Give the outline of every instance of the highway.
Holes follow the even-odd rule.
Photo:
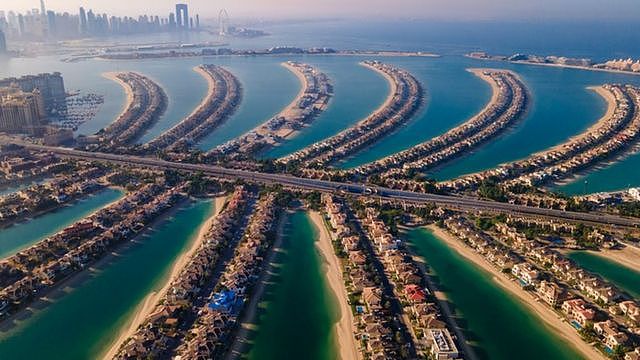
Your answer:
[[[491,211],[519,215],[523,215],[614,226],[640,228],[640,219],[630,218],[604,214],[575,212],[540,208],[506,203],[502,203],[470,197],[411,192],[380,187],[366,187],[362,184],[337,182],[296,177],[291,175],[266,173],[226,168],[212,165],[171,162],[155,158],[94,152],[89,152],[66,148],[44,146],[11,141],[32,150],[47,151],[62,157],[90,160],[97,160],[112,163],[144,167],[192,172],[200,172],[211,176],[230,179],[238,179],[266,184],[278,184],[301,189],[325,192],[342,192],[357,195],[367,195],[386,200],[393,200],[411,204],[419,204],[432,203],[442,207],[470,211]]]

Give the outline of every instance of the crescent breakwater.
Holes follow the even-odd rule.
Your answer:
[[[235,110],[241,101],[241,86],[239,80],[227,70],[219,66],[206,64],[193,69],[208,80],[208,90],[207,94],[199,106],[189,115],[178,124],[144,145],[145,149],[150,150],[163,149],[176,150],[190,146],[222,124]]]
[[[474,74],[490,84],[493,93],[490,101],[482,111],[464,123],[439,136],[412,148],[351,170],[351,173],[364,175],[384,173],[382,177],[397,177],[411,171],[424,171],[459,156],[464,152],[476,147],[498,135],[523,116],[530,100],[525,86],[515,73],[507,70],[489,69],[468,69]]]
[[[147,77],[134,72],[117,72],[113,73],[103,73],[104,77],[118,82],[125,90],[127,97],[127,101],[123,111],[114,122],[98,133],[102,139],[112,145],[122,145],[131,144],[138,140],[143,133],[156,122],[165,111],[167,107],[168,100],[165,92],[162,87]]]
[[[334,136],[316,143],[292,154],[277,160],[282,163],[302,163],[308,166],[322,167],[345,158],[369,146],[408,121],[416,112],[423,102],[423,90],[421,85],[411,74],[406,71],[378,61],[366,61],[361,64],[381,74],[389,83],[391,87],[390,95],[382,106],[369,116],[354,126]]]
[[[300,91],[294,100],[281,112],[251,131],[239,137],[219,146],[207,153],[212,157],[227,155],[244,156],[264,151],[270,147],[277,146],[285,140],[294,136],[303,127],[309,124],[320,113],[326,109],[329,101],[333,95],[333,88],[327,75],[310,65],[297,62],[291,61],[281,64],[297,76],[302,86]]]
[[[473,174],[468,175],[438,184],[441,188],[451,190],[462,190],[476,187],[486,179],[491,178],[510,184],[523,183],[529,185],[539,185],[564,179],[606,160],[623,151],[636,141],[640,132],[640,89],[631,86],[615,85],[605,85],[598,89],[599,94],[605,97],[609,105],[609,110],[597,123],[585,132],[556,147],[521,160],[502,165],[497,168]]]

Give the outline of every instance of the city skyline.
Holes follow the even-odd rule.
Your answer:
[[[481,1],[461,0],[454,4],[442,2],[438,0],[398,0],[393,7],[388,7],[386,1],[381,0],[363,1],[357,0],[346,3],[335,0],[330,0],[320,3],[308,1],[281,0],[266,2],[255,0],[245,1],[241,4],[227,0],[220,1],[213,4],[203,0],[192,0],[185,3],[190,7],[199,9],[202,16],[210,18],[217,16],[219,11],[224,8],[235,16],[265,18],[312,18],[368,16],[379,18],[395,18],[399,17],[421,19],[456,20],[523,20],[532,21],[562,19],[593,20],[605,18],[610,19],[633,19],[640,16],[640,9],[633,0],[614,0],[606,3],[596,0],[567,0],[560,3],[549,0],[534,2],[517,2],[501,0],[485,0]],[[46,1],[47,9],[59,12],[77,13],[79,7],[93,8],[100,13],[106,12],[118,16],[129,15],[133,13],[160,15],[159,9],[173,9],[177,1],[168,0],[154,1],[152,11],[147,3],[142,1],[133,4],[124,0],[114,0],[107,3],[96,0],[75,1],[71,0]],[[36,1],[1,0],[0,11],[24,12],[40,7],[40,3]]]

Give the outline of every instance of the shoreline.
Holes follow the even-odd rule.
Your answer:
[[[134,314],[127,323],[121,330],[117,337],[110,345],[107,352],[99,358],[106,359],[112,359],[116,354],[119,348],[127,339],[133,335],[146,318],[155,308],[159,300],[165,295],[174,279],[176,278],[203,241],[206,234],[215,219],[222,210],[227,196],[215,197],[213,203],[214,209],[213,213],[201,226],[198,234],[189,247],[182,252],[175,261],[170,272],[161,289],[157,291],[151,291],[136,307]]]
[[[447,246],[472,263],[491,275],[492,279],[502,288],[513,296],[514,300],[520,302],[528,310],[542,320],[545,326],[551,330],[551,335],[558,337],[588,359],[599,359],[603,360],[608,359],[596,349],[584,341],[571,325],[561,318],[544,304],[536,300],[536,298],[527,293],[516,284],[490,265],[483,257],[474,252],[459,240],[444,230],[439,228],[434,225],[424,227],[429,230],[440,240],[444,242]]]
[[[539,151],[530,154],[522,158],[516,159],[499,164],[491,168],[474,172],[462,174],[452,179],[444,180],[442,181],[448,181],[468,176],[475,175],[517,162],[524,161],[528,159],[557,151],[564,148],[569,143],[580,140],[590,135],[592,131],[598,128],[615,112],[616,106],[616,101],[614,96],[601,85],[596,86],[589,86],[585,88],[593,91],[604,99],[607,105],[606,112],[586,129],[580,133],[571,136],[560,143]],[[559,186],[576,181],[583,174],[577,173],[573,176],[558,182],[553,183],[548,188]],[[586,170],[588,172],[593,170]]]
[[[537,154],[543,154],[555,151],[562,148],[567,144],[571,142],[579,141],[587,137],[595,130],[602,126],[614,113],[616,109],[616,100],[613,94],[605,89],[601,84],[597,86],[590,86],[585,89],[591,90],[602,97],[606,104],[606,108],[605,113],[586,129],[582,132],[569,138],[565,141],[541,152],[532,154],[533,157]]]
[[[277,254],[282,250],[282,244],[284,237],[284,227],[287,222],[287,216],[292,214],[285,210],[280,218],[277,227],[277,235],[269,253],[264,261],[264,266],[259,277],[256,287],[252,290],[248,304],[243,309],[241,317],[238,319],[237,332],[233,338],[233,342],[223,359],[230,360],[239,359],[248,354],[247,350],[250,332],[257,328],[256,320],[258,320],[259,305],[262,300],[266,288],[271,277],[272,270],[276,266],[275,262]]]
[[[187,115],[180,120],[180,121],[169,128],[163,131],[159,134],[153,138],[149,139],[145,144],[150,144],[160,139],[169,134],[176,128],[181,125],[184,121],[190,118],[200,111],[206,104],[215,94],[215,82],[211,76],[198,65],[192,68],[192,70],[203,77],[207,83],[207,91],[205,95],[195,108]]]
[[[492,93],[490,99],[484,107],[477,113],[472,117],[464,122],[463,124],[468,123],[472,121],[480,116],[493,106],[497,102],[500,91],[500,89],[497,84],[490,76],[483,74],[484,71],[490,71],[495,70],[500,71],[504,71],[508,72],[517,78],[522,81],[515,73],[508,70],[501,69],[479,68],[467,68],[466,70],[482,80],[490,86]]]
[[[126,98],[125,104],[124,102],[121,112],[114,118],[116,120],[122,117],[132,105],[134,101],[134,96],[133,89],[129,85],[129,84],[119,78],[117,75],[124,74],[128,72],[122,71],[112,71],[110,72],[105,72],[101,74],[102,77],[115,82],[119,84],[125,92]],[[109,125],[105,126],[105,128],[113,123],[112,121]]]
[[[568,65],[549,63],[539,63],[521,60],[512,61],[506,59],[488,58],[484,58],[473,56],[467,54],[463,56],[475,60],[486,61],[494,61],[525,65],[542,66],[564,69],[564,68],[568,69],[579,70],[592,71],[605,72],[619,74],[634,75],[638,76],[640,73],[636,72],[619,70],[613,69],[599,68],[584,66],[572,65]]]
[[[39,312],[47,309],[48,305],[56,301],[59,297],[58,295],[64,295],[78,288],[78,285],[90,279],[93,274],[99,272],[103,266],[119,256],[119,253],[125,251],[134,244],[140,242],[140,239],[146,235],[148,231],[163,223],[174,215],[180,209],[185,205],[189,203],[189,199],[176,203],[174,207],[151,222],[145,229],[129,240],[112,249],[110,253],[92,263],[85,269],[79,272],[73,274],[62,280],[53,287],[46,289],[39,294],[38,298],[33,301],[26,307],[6,318],[0,324],[0,339],[2,339],[6,333],[10,332],[13,328],[20,325]],[[49,295],[57,295],[50,298]]]
[[[325,225],[321,215],[318,211],[308,211],[309,217],[318,231],[319,237],[315,245],[320,254],[323,259],[323,266],[327,283],[336,300],[336,302],[340,309],[340,317],[334,326],[334,334],[336,338],[339,351],[340,359],[345,360],[355,360],[359,359],[359,354],[353,332],[354,326],[354,321],[351,309],[347,302],[348,295],[344,285],[341,268],[339,264],[339,260],[335,254],[333,247],[331,235]]]
[[[371,113],[354,125],[349,128],[354,127],[366,121],[371,117],[383,111],[391,104],[396,93],[398,88],[396,83],[392,77],[383,71],[380,70],[375,67],[368,64],[364,62],[361,62],[358,64],[377,73],[382,76],[386,80],[389,85],[389,91],[387,96],[382,104]]]
[[[39,240],[25,247],[22,247],[10,255],[4,256],[0,256],[0,261],[3,261],[13,256],[19,252],[29,248],[42,241],[64,230],[65,228],[94,215],[101,210],[113,205],[124,198],[128,192],[121,188],[113,186],[105,186],[104,188],[92,193],[87,197],[75,199],[71,202],[59,207],[22,221],[12,224],[8,227],[0,227],[0,231],[19,225],[26,225],[32,220],[46,216],[64,210],[65,208],[72,207],[79,204],[81,202],[89,200],[90,197],[97,196],[98,193],[109,189],[119,191],[120,195],[118,198],[90,212],[85,216],[79,218],[70,224],[57,231],[50,233],[39,238]]]
[[[615,250],[608,249],[604,249],[600,251],[589,251],[587,252],[608,260],[613,261],[621,265],[637,272],[640,272],[640,249],[635,248],[627,245],[623,249]]]
[[[286,62],[280,64],[294,74],[302,86],[292,102],[287,105],[283,110],[278,113],[275,117],[284,117],[286,118],[290,116],[292,111],[305,94],[308,87],[308,82],[304,74],[300,72],[297,68],[291,65]],[[281,137],[285,140],[291,139],[296,136],[301,130],[292,130],[286,134]],[[283,142],[278,142],[276,146],[281,144]],[[263,125],[259,126],[262,127]]]

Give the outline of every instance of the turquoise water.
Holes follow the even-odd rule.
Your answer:
[[[40,179],[38,180],[30,181],[17,183],[6,187],[0,188],[0,196],[4,196],[21,190],[33,185],[38,184],[44,182],[44,179]]]
[[[582,357],[558,338],[530,311],[511,294],[497,285],[490,274],[475,266],[448,246],[429,231],[424,229],[413,229],[406,234],[406,238],[417,254],[425,259],[427,264],[435,274],[435,278],[439,288],[445,292],[455,313],[463,317],[460,323],[468,340],[472,342],[474,350],[480,359],[505,360],[517,359],[528,360],[548,359],[547,360],[578,359]]]
[[[403,127],[396,132],[386,137],[379,142],[342,163],[340,167],[349,168],[361,165],[409,148],[445,132],[452,127],[465,121],[483,108],[492,95],[489,85],[465,70],[468,65],[464,58],[454,57],[448,57],[444,59],[420,58],[407,58],[389,59],[388,61],[411,72],[422,84],[425,94],[425,108]]]
[[[205,151],[209,150],[249,131],[278,113],[293,100],[300,89],[300,84],[295,75],[281,65],[284,59],[271,57],[255,58],[211,58],[211,62],[227,67],[238,79],[242,85],[243,94],[241,102],[235,113],[222,125],[208,136],[202,139],[198,147]]]
[[[468,59],[476,66],[498,67],[512,69],[521,76],[532,94],[532,103],[527,115],[509,131],[499,138],[485,145],[472,154],[459,159],[433,172],[435,178],[443,180],[494,167],[502,163],[523,158],[532,153],[543,150],[565,141],[569,138],[584,131],[602,116],[606,110],[605,100],[585,87],[615,82],[624,82],[640,84],[640,77],[608,73],[525,65],[475,61]]]
[[[335,359],[337,355],[336,344],[333,333],[333,327],[340,317],[339,310],[324,279],[324,271],[322,267],[322,259],[314,244],[318,238],[318,230],[314,226],[307,214],[299,211],[289,216],[285,229],[281,250],[276,257],[276,266],[267,286],[260,306],[257,331],[253,334],[253,343],[248,354],[248,359],[278,359],[315,359],[322,360]]]
[[[306,57],[304,60],[327,74],[334,86],[334,94],[327,109],[316,117],[311,124],[303,129],[295,137],[272,149],[262,156],[266,158],[274,158],[284,156],[326,138],[336,134],[363,119],[380,106],[386,98],[389,90],[389,86],[386,80],[379,74],[358,64],[364,58],[354,57],[335,57]]]
[[[0,327],[0,353],[3,359],[84,359],[95,358],[107,350],[118,334],[131,318],[135,309],[151,291],[156,291],[161,288],[179,254],[187,248],[201,225],[213,212],[212,201],[196,201],[182,207],[169,219],[160,224],[137,241],[128,246],[86,275],[80,275],[79,283],[68,286],[47,297],[54,299],[51,304],[30,313],[11,328]]]
[[[586,193],[592,193],[608,191],[615,191],[625,189],[632,187],[640,187],[640,171],[637,170],[640,168],[640,154],[636,153],[628,156],[621,161],[612,163],[577,177],[568,183],[553,188],[563,193],[571,195],[581,195],[585,194],[585,181],[586,183]]]
[[[596,254],[584,251],[576,251],[568,254],[568,257],[585,269],[600,276],[614,284],[622,290],[635,298],[640,298],[640,272],[634,270],[612,260],[607,259],[605,254]]]
[[[112,188],[108,188],[56,210],[34,218],[28,221],[19,223],[4,229],[0,229],[0,259],[10,256],[61,230],[79,220],[89,215],[110,203],[115,201],[123,196],[123,192]]]

